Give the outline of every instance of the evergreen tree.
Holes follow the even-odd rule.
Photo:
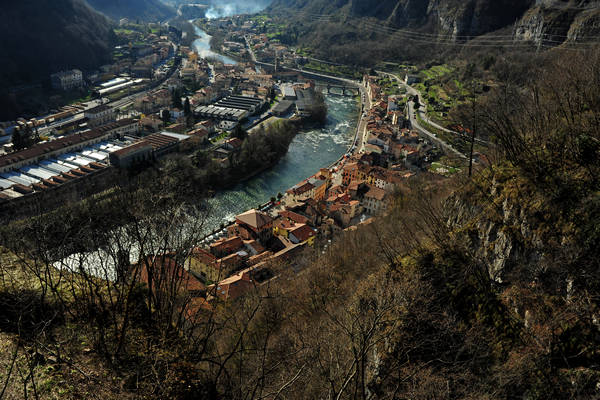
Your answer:
[[[189,117],[191,114],[191,106],[190,101],[188,97],[186,97],[183,108],[185,117]]]
[[[237,138],[241,140],[245,140],[248,135],[246,131],[238,124],[234,129],[231,134],[232,137]]]
[[[17,151],[22,149],[24,148],[23,143],[23,136],[20,129],[16,128],[12,134],[12,138],[13,150]]]
[[[161,119],[166,127],[168,125],[170,124],[171,115],[170,111],[165,109],[161,113]]]
[[[30,126],[26,125],[25,126],[17,127],[13,133],[12,137],[13,149],[16,151],[24,149],[29,147],[35,144],[39,141],[39,136],[37,132],[37,129],[33,130]]]
[[[183,106],[181,99],[181,94],[179,90],[177,89],[173,89],[172,94],[172,102],[173,106],[180,109],[184,107]]]

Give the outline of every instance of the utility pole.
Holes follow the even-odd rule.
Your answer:
[[[472,175],[473,157],[475,138],[475,127],[474,125],[472,129],[471,142],[470,148],[469,167],[469,177],[473,176]]]
[[[472,132],[471,133],[471,140],[469,160],[469,178],[472,178],[473,159],[474,148],[475,138],[477,127],[476,103],[474,92],[474,86],[472,90],[471,109],[472,107],[471,113],[473,122],[471,128]]]

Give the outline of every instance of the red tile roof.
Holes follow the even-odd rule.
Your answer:
[[[304,224],[299,226],[290,232],[290,234],[293,234],[300,242],[304,242],[310,238],[316,235],[316,233],[312,228],[307,225],[304,225]]]
[[[280,217],[281,216],[297,223],[304,224],[308,223],[309,219],[306,217],[292,211],[286,210],[284,210],[279,213]]]
[[[183,266],[177,264],[173,258],[167,255],[162,256],[149,256],[141,266],[140,281],[147,284],[149,283],[148,265],[151,267],[152,284],[162,290],[172,290],[173,284],[180,291],[184,290],[198,292],[206,289],[205,285],[185,270]]]

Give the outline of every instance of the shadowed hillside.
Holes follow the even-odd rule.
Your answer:
[[[170,7],[158,0],[87,0],[91,6],[109,17],[117,20],[121,18],[126,18],[134,20],[139,20],[148,22],[163,21],[175,15],[175,11]]]
[[[109,21],[103,16],[93,10],[81,0],[25,0],[6,2],[0,9],[0,34],[2,38],[0,49],[4,59],[0,65],[0,87],[6,87],[48,79],[51,73],[68,68],[91,69],[109,61],[111,46],[114,36]]]

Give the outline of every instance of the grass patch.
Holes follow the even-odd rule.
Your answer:
[[[229,134],[230,133],[224,132],[219,135],[209,140],[213,143],[216,143],[221,140],[226,138]]]
[[[461,171],[462,170],[456,167],[443,164],[440,162],[433,162],[430,167],[429,170],[430,172],[446,176],[450,176],[457,173]]]

